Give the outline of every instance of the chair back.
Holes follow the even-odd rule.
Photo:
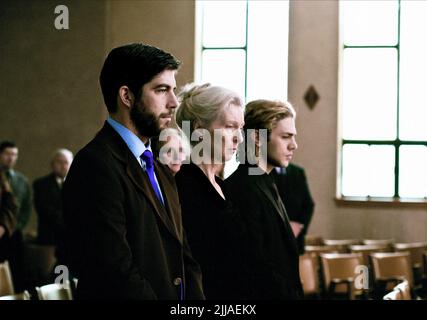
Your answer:
[[[332,253],[320,255],[325,287],[330,289],[332,283],[336,284],[334,287],[334,293],[346,293],[350,294],[349,290],[355,291],[354,284],[354,280],[358,273],[357,267],[363,265],[363,259],[361,254],[352,253],[348,254]]]
[[[323,243],[323,238],[319,236],[311,235],[306,235],[305,238],[305,245],[312,245],[316,246],[324,244]]]
[[[410,256],[409,252],[395,252],[389,253],[385,252],[383,253],[374,253],[370,254],[371,262],[375,281],[382,280],[395,279],[403,281],[403,280],[407,280],[411,289],[413,286],[413,276]]]
[[[423,255],[424,253],[427,249],[427,243],[423,242],[416,242],[414,243],[398,243],[394,244],[394,250],[397,252],[402,252],[407,251],[409,252],[411,257],[411,261],[414,267],[419,268],[421,268],[423,264]]]
[[[341,253],[348,253],[349,251],[349,246],[353,245],[357,245],[361,243],[360,240],[356,239],[324,239],[323,242],[324,245],[333,246]]]
[[[393,244],[395,243],[395,240],[393,239],[364,239],[363,241],[362,239],[362,244],[369,245],[387,245],[389,248],[391,252],[393,248]]]
[[[361,253],[363,257],[364,263],[367,266],[369,266],[369,256],[371,253],[378,252],[388,252],[390,249],[388,245],[384,244],[380,244],[374,245],[351,245],[349,248],[351,253]]]
[[[40,287],[36,287],[36,290],[38,295],[38,299],[41,300],[73,300],[72,293],[70,286],[70,283],[67,281],[64,287],[60,284],[55,283],[46,285]]]
[[[316,258],[309,254],[304,254],[299,257],[299,267],[300,277],[305,295],[314,295],[319,293],[318,272],[318,264]]]
[[[319,254],[324,253],[335,253],[339,252],[339,251],[336,246],[323,245],[317,246],[310,245],[306,245],[305,248],[305,252],[315,257],[319,256]]]
[[[2,296],[1,295],[0,300],[30,300],[31,297],[28,291],[26,289],[24,292],[17,294]]]
[[[9,264],[7,260],[2,263],[0,263],[0,296],[11,295],[15,294],[13,284],[11,272]]]

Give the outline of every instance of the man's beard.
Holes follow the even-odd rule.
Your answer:
[[[152,137],[160,135],[161,130],[159,121],[159,117],[152,113],[148,111],[144,107],[141,103],[135,103],[132,107],[130,113],[130,117],[139,135],[146,137]]]

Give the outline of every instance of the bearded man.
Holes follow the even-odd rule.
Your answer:
[[[66,234],[66,252],[67,266],[78,281],[76,295],[78,299],[155,299],[170,300],[203,299],[200,267],[192,257],[182,225],[180,206],[174,179],[166,167],[153,160],[149,138],[156,136],[171,123],[173,113],[178,104],[175,94],[176,84],[175,76],[180,62],[170,54],[160,49],[144,44],[129,44],[112,50],[106,59],[100,75],[100,84],[109,116],[101,130],[92,141],[77,153],[64,184],[63,193]]]

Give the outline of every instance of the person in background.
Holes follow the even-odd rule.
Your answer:
[[[291,163],[285,168],[276,167],[271,173],[277,186],[278,190],[287,212],[293,232],[296,238],[299,252],[300,255],[304,254],[305,238],[314,210],[314,202],[310,193],[305,172],[303,168]]]
[[[272,178],[269,174],[276,166],[287,166],[297,148],[295,121],[295,112],[292,106],[286,102],[263,100],[257,100],[247,103],[245,113],[245,132],[247,140],[244,156],[238,158],[242,162],[235,172],[225,180],[226,196],[230,199],[246,225],[248,236],[247,247],[250,248],[245,269],[246,277],[249,284],[248,295],[250,299],[303,299],[302,287],[299,275],[299,265],[298,250],[285,208]]]
[[[100,74],[100,85],[109,116],[104,125],[92,141],[77,153],[64,184],[63,193],[64,217],[66,229],[66,256],[71,273],[78,279],[76,299],[133,300],[173,300],[204,299],[201,283],[201,274],[199,265],[193,258],[187,242],[181,219],[181,210],[174,178],[167,167],[155,160],[151,150],[150,139],[157,136],[172,123],[173,113],[178,104],[175,94],[176,84],[175,75],[180,63],[174,56],[158,48],[138,42],[114,48],[107,56]]]
[[[240,131],[244,124],[243,115],[243,103],[240,97],[235,92],[219,86],[188,84],[179,93],[180,105],[176,114],[177,123],[183,128],[188,124],[191,131],[192,143],[191,163],[182,165],[181,170],[177,173],[176,178],[182,211],[183,223],[188,236],[189,244],[196,259],[200,264],[203,276],[203,287],[207,299],[242,299],[244,290],[243,282],[239,282],[241,266],[244,262],[239,258],[244,247],[239,219],[233,215],[230,204],[223,191],[223,182],[218,176],[224,162],[230,160],[243,139]]]
[[[4,172],[0,169],[0,263],[6,260],[10,260],[11,250],[10,239],[15,230],[17,219],[18,206],[10,185],[8,181]]]
[[[53,154],[51,160],[51,173],[34,181],[33,186],[34,204],[38,219],[38,228],[37,243],[41,245],[48,245],[56,247],[57,264],[63,264],[64,259],[62,249],[64,245],[63,241],[65,230],[62,207],[62,187],[67,174],[73,159],[73,153],[66,149],[57,149]]]
[[[31,199],[31,188],[27,178],[21,173],[14,169],[17,163],[19,150],[16,144],[10,141],[3,141],[0,145],[0,167],[4,172],[11,186],[12,191],[16,198],[19,206],[17,225],[16,228],[22,238],[24,228],[25,228],[30,218],[32,206]]]
[[[18,207],[17,220],[15,230],[11,236],[9,243],[10,251],[10,265],[12,272],[13,280],[16,292],[24,290],[23,285],[23,262],[24,230],[28,223],[32,211],[31,188],[27,178],[21,173],[14,169],[18,159],[18,153],[19,151],[17,145],[11,141],[4,141],[0,143],[0,170],[3,171],[10,186]]]
[[[155,154],[159,161],[163,164],[167,165],[174,177],[180,169],[182,164],[190,155],[191,150],[189,142],[187,138],[181,130],[177,128],[167,128],[162,131],[161,136],[152,141],[153,143],[153,150],[155,150]]]

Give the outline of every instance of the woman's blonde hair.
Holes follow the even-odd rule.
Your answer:
[[[169,127],[167,128],[162,130],[161,133],[156,142],[156,147],[157,155],[160,156],[160,152],[161,148],[167,144],[170,140],[169,138],[174,137],[178,138],[181,142],[182,147],[183,151],[187,158],[190,156],[191,150],[190,144],[188,139],[181,129],[177,128]]]
[[[213,86],[209,83],[198,85],[192,83],[184,86],[178,95],[178,98],[180,105],[176,113],[176,122],[182,129],[182,121],[190,121],[190,127],[191,133],[197,128],[203,128],[207,129],[221,114],[224,108],[232,104],[243,107],[243,102],[239,95],[233,91],[223,87],[217,86]]]

